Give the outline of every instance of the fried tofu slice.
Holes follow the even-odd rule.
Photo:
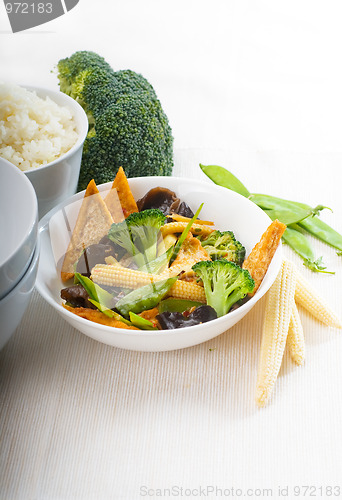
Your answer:
[[[78,215],[64,259],[61,270],[61,275],[62,281],[66,281],[70,279],[74,276],[74,265],[78,260],[84,249],[89,245],[98,243],[102,237],[106,235],[113,221],[113,219],[99,192],[99,191],[93,179],[88,185]]]
[[[126,218],[132,213],[139,211],[137,205],[130,188],[128,182],[127,178],[122,167],[120,167],[113,182],[111,189],[105,198],[105,202],[115,222],[120,222]]]
[[[94,322],[108,326],[125,329],[136,330],[140,330],[132,325],[128,325],[120,321],[105,315],[105,314],[98,310],[88,308],[78,307],[71,307],[63,303],[64,308],[80,317],[87,319]]]
[[[168,271],[171,276],[175,276],[182,272],[186,274],[187,277],[195,275],[192,270],[192,266],[196,263],[202,261],[211,260],[207,252],[203,247],[200,242],[198,238],[194,237],[190,232],[187,237],[184,241],[175,260],[168,269]]]
[[[248,256],[243,263],[242,267],[248,270],[255,282],[255,286],[251,296],[255,294],[261,283],[267,271],[275,252],[277,249],[283,234],[287,226],[281,222],[276,218],[268,227],[261,237],[260,241],[256,244]]]

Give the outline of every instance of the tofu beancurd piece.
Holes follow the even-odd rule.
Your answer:
[[[254,295],[261,284],[280,242],[282,236],[287,226],[276,219],[276,220],[271,223],[263,234],[259,242],[254,247],[243,263],[243,269],[247,269],[250,273],[255,282],[254,291],[249,295]]]

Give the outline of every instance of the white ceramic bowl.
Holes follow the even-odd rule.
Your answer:
[[[72,228],[84,191],[74,196],[65,203],[48,213],[39,223],[41,242],[41,254],[36,286],[42,297],[60,313],[68,323],[91,338],[109,345],[136,351],[164,351],[188,347],[207,341],[229,329],[248,313],[274,282],[281,265],[281,245],[277,250],[262,284],[253,298],[237,309],[218,319],[199,325],[171,330],[149,331],[139,331],[119,329],[97,324],[79,317],[61,307],[60,290],[65,287],[56,268],[56,263],[62,258],[69,240],[68,225]],[[248,254],[270,223],[268,216],[252,202],[236,193],[207,182],[175,177],[144,177],[128,179],[135,199],[141,198],[150,188],[158,186],[166,187],[176,192],[180,199],[186,201],[194,212],[203,201],[204,205],[200,215],[202,219],[215,221],[216,227],[222,230],[232,230],[237,238],[243,243]],[[109,190],[111,183],[98,186],[100,190]]]
[[[39,218],[63,200],[68,198],[76,192],[80,169],[84,141],[88,131],[88,121],[86,113],[80,105],[73,99],[62,92],[30,86],[23,86],[28,90],[36,92],[39,97],[44,98],[48,96],[59,105],[68,107],[72,111],[76,125],[78,135],[78,139],[72,148],[66,153],[59,158],[47,164],[25,172],[35,189],[38,201]]]
[[[32,185],[24,174],[15,166],[4,159],[0,158],[0,183],[1,187],[0,206],[0,233],[1,237],[0,250],[0,299],[10,292],[20,280],[26,271],[32,258],[33,253],[36,245],[38,222],[38,212],[36,195]]]
[[[39,237],[38,238],[32,258],[24,275],[14,288],[4,297],[0,301],[0,349],[2,349],[19,325],[26,310],[34,287],[37,273],[40,249]]]

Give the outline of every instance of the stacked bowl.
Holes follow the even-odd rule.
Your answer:
[[[38,221],[38,205],[35,190],[26,175],[15,166],[0,157],[0,177],[1,181],[0,210],[0,349],[4,346],[18,326],[28,305],[35,282],[37,272],[39,256]]]

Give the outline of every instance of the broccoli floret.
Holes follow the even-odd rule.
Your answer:
[[[226,231],[220,232],[219,230],[215,230],[204,240],[201,243],[209,255],[212,260],[224,258],[237,264],[241,266],[243,262],[245,257],[246,251],[245,247],[236,239],[232,231]]]
[[[202,280],[206,297],[207,304],[214,308],[219,317],[227,314],[233,305],[248,294],[252,292],[255,284],[250,274],[247,270],[243,269],[236,264],[225,259],[220,259],[212,261],[201,261],[195,264],[192,268],[198,277]]]
[[[161,226],[165,223],[166,219],[165,215],[158,209],[148,209],[140,212],[132,213],[122,222],[112,224],[108,234],[109,239],[124,248],[134,259],[139,268],[151,262],[156,259],[158,238]]]
[[[85,189],[91,178],[100,183],[112,181],[119,167],[123,167],[127,176],[132,177],[152,175],[171,175],[173,164],[173,139],[170,125],[152,86],[142,75],[130,70],[114,71],[102,57],[90,51],[78,51],[68,58],[60,60],[57,66],[60,90],[69,95],[80,103],[86,112],[89,120],[89,131],[84,144],[78,190]]]
[[[132,241],[130,232],[126,223],[126,221],[121,221],[123,222],[113,223],[111,226],[108,233],[108,238],[112,241],[117,245],[126,250],[131,256],[135,254],[135,249],[134,245]]]

